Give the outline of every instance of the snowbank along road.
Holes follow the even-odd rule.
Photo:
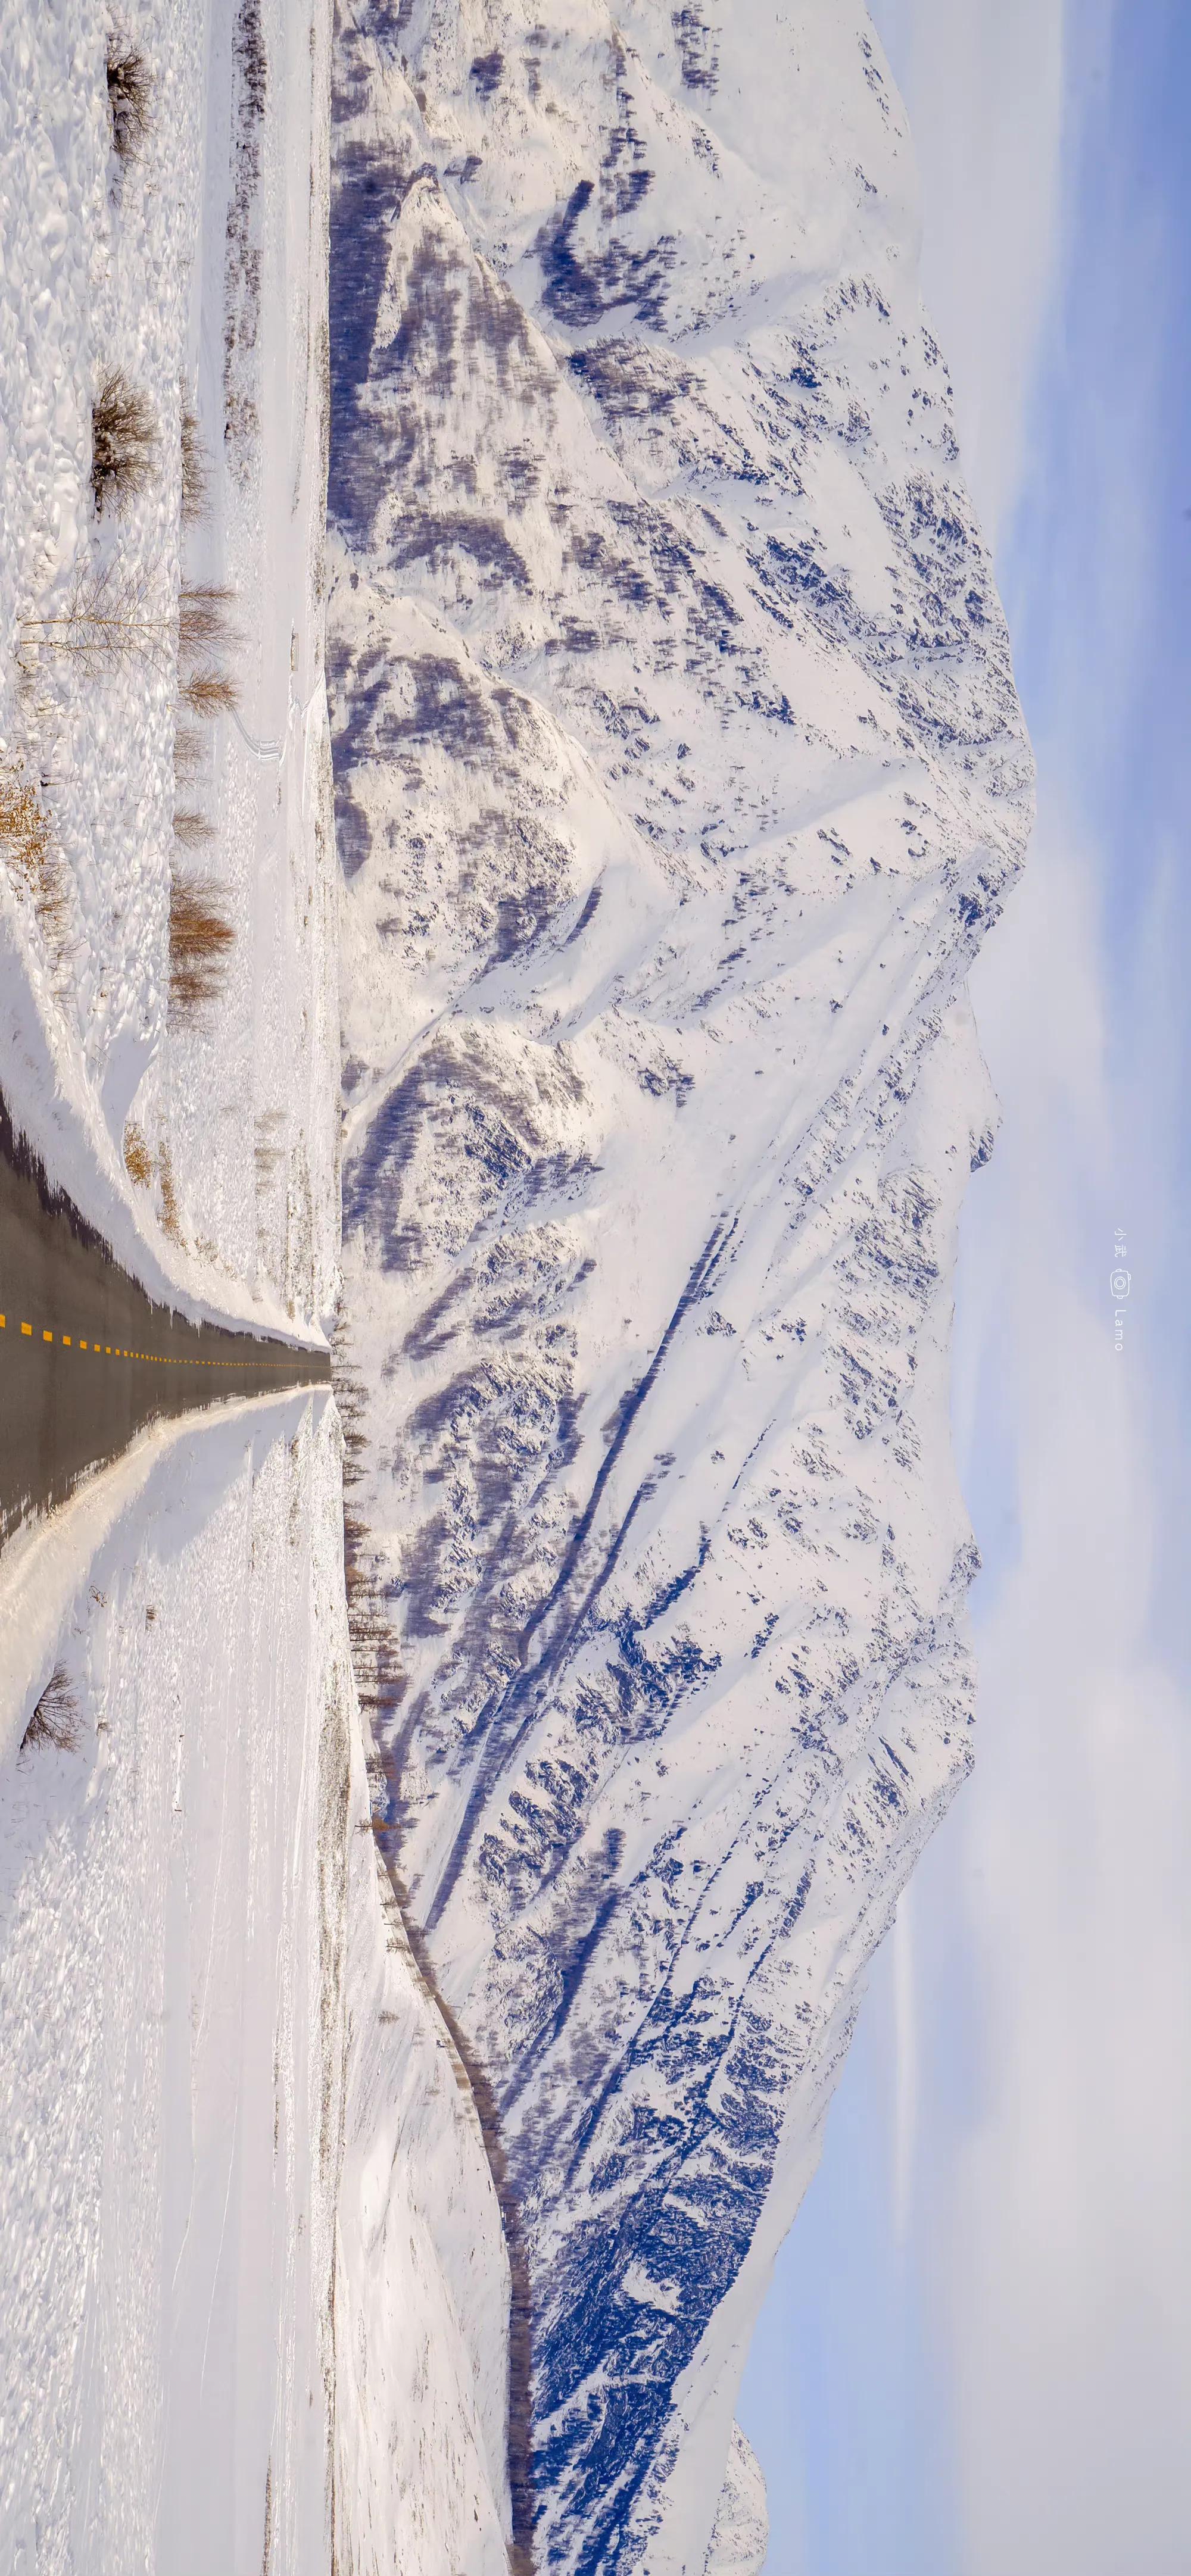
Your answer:
[[[62,1501],[88,1467],[111,1459],[149,1422],[216,1402],[326,1380],[330,1355],[190,1321],[147,1296],[63,1195],[50,1189],[41,1166],[19,1146],[0,1100],[0,1419],[5,1429],[0,1459],[0,1542],[30,1511]]]

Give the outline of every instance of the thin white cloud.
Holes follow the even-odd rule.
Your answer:
[[[911,2231],[919,2097],[918,2004],[914,1956],[914,1911],[905,1898],[899,1906],[890,1940],[892,1956],[892,1999],[894,2034],[891,2203],[894,2241],[902,2254],[908,2249]]]
[[[1158,1258],[1162,1191],[1186,1108],[1179,1086],[1187,1004],[1171,959],[1187,929],[1184,854],[1137,845],[1126,960],[1109,913],[1110,853],[1097,808],[1152,674],[1145,660],[1163,546],[1145,461],[1160,457],[1161,246],[1106,155],[1098,162],[1097,323],[1120,363],[1056,467],[1083,480],[1075,594],[1051,625],[1040,831],[1026,880],[973,979],[978,1022],[1004,1114],[993,1167],[973,1187],[958,1297],[956,1441],[990,1571],[977,1608],[981,1687],[977,1770],[907,1896],[865,2033],[867,2134],[898,2251],[911,2224],[905,2310],[926,2281],[933,2327],[924,2365],[900,2314],[892,2369],[922,2370],[932,2427],[909,2479],[925,2535],[932,2493],[955,2487],[957,2530],[919,2555],[966,2576],[1187,2576],[1186,2427],[1191,2421],[1191,1867],[1191,1718],[1155,1616],[1155,1573],[1170,1557],[1169,1355],[1151,1338],[1146,1269]],[[1038,417],[1034,409],[1070,255],[1068,186],[1086,115],[1100,116],[1112,0],[877,0],[873,12],[910,111],[925,193],[924,286],[957,387],[965,472],[1004,562]],[[807,2336],[845,2317],[857,2400],[898,2406],[894,2378],[865,2378],[866,2341],[891,2330],[878,2296],[831,2279]],[[1115,1225],[1126,1228],[1135,1283],[1118,1355],[1109,1286]],[[1056,566],[1017,562],[1013,590],[1035,610]],[[1057,488],[1034,524],[1039,553],[1067,498]],[[871,2065],[892,2042],[898,2052],[890,2100]],[[1063,796],[1096,772],[1090,817]],[[892,2527],[876,2546],[894,2564]]]
[[[954,2374],[965,2576],[1185,2576],[1187,2531],[1181,2463],[1191,2408],[1191,2021],[1184,1998],[1191,1945],[1191,1715],[1150,1643],[1156,1520],[1163,1506],[1148,1437],[1150,1353],[1127,1309],[1123,1350],[1116,1349],[1111,1295],[1113,1102],[1107,1072],[1095,854],[1055,818],[1042,832],[1001,960],[989,960],[981,1018],[1006,1109],[1002,1141],[968,1245],[964,1347],[981,1355],[982,1390],[968,1373],[966,1440],[981,1439],[991,1375],[1005,1385],[1016,1455],[1017,1558],[980,1623],[981,1734],[979,1779],[960,1809],[954,1887],[967,1889],[974,1997],[981,2019],[981,2106],[959,2148],[940,2279],[941,2323]]]
[[[978,1021],[1004,1114],[998,1157],[972,1197],[960,1290],[955,1413],[964,1482],[994,1519],[985,1541],[995,1575],[977,1614],[981,1683],[978,1773],[948,1828],[947,1867],[909,1897],[920,1990],[904,2089],[925,2071],[914,2115],[918,2240],[934,2263],[938,2337],[952,2397],[963,2576],[1187,2576],[1188,2520],[1182,2471],[1191,2406],[1191,2023],[1186,1998],[1191,1945],[1191,1711],[1161,1658],[1153,1589],[1169,1504],[1169,1447],[1158,1436],[1168,1372],[1135,1293],[1117,1351],[1109,1286],[1115,1225],[1126,1229],[1137,1288],[1159,1250],[1157,1218],[1179,1118],[1179,992],[1170,957],[1181,910],[1180,871],[1138,845],[1128,976],[1104,921],[1109,849],[1059,801],[1063,774],[1109,773],[1105,747],[1134,724],[1159,561],[1147,459],[1158,454],[1161,241],[1141,238],[1144,210],[1107,208],[1112,256],[1099,284],[1100,316],[1119,363],[1111,400],[1080,417],[1078,445],[1059,467],[1082,476],[1086,553],[1064,631],[1053,623],[1048,740],[1040,743],[1044,816],[1026,881],[973,981]],[[880,0],[876,12],[911,112],[926,195],[925,286],[956,381],[966,472],[987,525],[1004,543],[1014,516],[1065,256],[1065,156],[1102,81],[1109,6],[1060,0]],[[974,2072],[974,2095],[958,2110],[940,2077],[941,2033],[923,2026],[924,1996],[940,1992],[939,1957],[963,1933],[969,1954],[965,2004],[976,2028],[952,2034]]]
[[[1017,1603],[1012,1648],[986,1658],[989,1699],[1013,1692],[1042,1758],[1013,1765],[984,1808],[985,1889],[996,1886],[1001,1904],[983,1914],[982,1937],[1001,1942],[996,1961],[985,1956],[990,2109],[960,2160],[947,2253],[966,2576],[1123,2576],[1186,2576],[1186,2500],[1182,2464],[1191,2402],[1185,2326],[1191,2274],[1185,2213],[1188,2127],[1186,2055],[1177,2038],[1185,2007],[1186,1907],[1181,1885],[1188,1803],[1177,1738],[1186,1716],[1161,1672],[1045,1657],[1054,1628]],[[1066,1800],[1074,1849],[1056,1861],[1053,1835],[1037,1808],[1054,1795]]]
[[[991,541],[1000,535],[1018,494],[1037,349],[1050,303],[1060,246],[1065,103],[1064,0],[869,0],[874,18],[907,106],[924,193],[923,288],[955,385],[964,468]],[[1085,0],[1080,44],[1086,50],[1098,0]]]

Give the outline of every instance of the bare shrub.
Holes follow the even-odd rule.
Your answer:
[[[149,134],[152,79],[143,55],[114,34],[109,37],[106,65],[107,90],[114,149],[120,161],[126,164],[138,156]]]
[[[256,1121],[257,1135],[254,1147],[254,1164],[258,1192],[266,1187],[286,1159],[284,1146],[277,1141],[279,1131],[284,1125],[285,1113],[279,1109],[260,1113]]]
[[[194,525],[203,517],[207,504],[209,484],[209,457],[200,436],[197,414],[183,396],[180,431],[181,451],[181,516],[184,525]]]
[[[125,1126],[123,1141],[123,1159],[130,1177],[136,1185],[143,1187],[150,1185],[153,1177],[153,1162],[147,1141],[140,1127],[130,1119]]]
[[[192,715],[210,720],[222,713],[235,711],[239,702],[239,686],[227,671],[214,664],[207,664],[188,674],[179,689],[180,700]]]
[[[185,655],[226,651],[239,640],[225,613],[236,595],[231,589],[215,585],[189,585],[181,590],[178,607],[177,630],[179,653]]]
[[[0,842],[4,846],[10,871],[17,883],[34,893],[51,849],[51,825],[34,787],[21,776],[20,768],[14,767],[0,768]]]
[[[93,404],[91,481],[96,510],[101,512],[109,500],[118,508],[146,489],[152,478],[157,441],[156,423],[148,396],[133,386],[123,370],[116,367],[106,375]]]
[[[175,1242],[184,1242],[177,1192],[169,1147],[164,1138],[160,1142],[158,1157],[158,1177],[161,1196],[161,1220],[163,1228]]]
[[[71,939],[71,912],[69,879],[65,862],[55,848],[50,854],[35,899],[35,911],[46,949],[59,969],[65,966]]]
[[[123,578],[112,564],[95,574],[77,573],[62,607],[53,615],[22,617],[19,630],[18,660],[27,677],[34,669],[42,654],[71,658],[87,677],[101,678],[112,662],[137,657],[161,658],[171,649],[173,621],[145,585]]]
[[[46,1746],[63,1751],[73,1750],[79,1742],[80,1720],[77,1699],[66,1668],[57,1664],[31,1715],[22,1740],[21,1751]]]
[[[235,935],[215,884],[209,879],[178,874],[172,879],[169,922],[170,1002],[185,1015],[214,1001],[223,988]]]
[[[193,778],[203,765],[204,744],[201,732],[195,727],[181,727],[175,732],[174,749],[174,772],[176,780]]]
[[[173,827],[175,838],[186,847],[193,848],[210,842],[216,837],[215,828],[200,810],[192,808],[176,808],[173,815]]]
[[[22,775],[18,766],[0,766],[0,844],[4,849],[11,877],[18,891],[30,899],[48,951],[60,963],[66,948],[70,915],[68,870],[54,840],[51,822],[35,789]]]

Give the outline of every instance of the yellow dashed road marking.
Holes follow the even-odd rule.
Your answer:
[[[197,1355],[184,1356],[176,1353],[149,1353],[93,1343],[89,1346],[86,1339],[79,1337],[76,1347],[84,1353],[90,1348],[94,1356],[104,1355],[156,1365],[186,1365],[210,1368],[237,1369],[284,1370],[300,1357],[295,1350],[287,1360],[260,1358],[215,1359]],[[41,1328],[42,1343],[51,1346],[56,1338],[53,1328]],[[23,1320],[20,1325],[21,1336],[34,1338],[35,1327]],[[63,1348],[75,1347],[71,1334],[62,1333],[58,1337]],[[7,1329],[7,1315],[0,1311],[0,1330]]]

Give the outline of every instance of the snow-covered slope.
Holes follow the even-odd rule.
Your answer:
[[[368,2576],[509,2576],[509,2502],[507,2464],[509,2275],[500,2212],[465,2071],[414,1962],[369,1829],[363,1742],[353,1733],[346,1981],[352,2029],[339,2195],[336,2292],[338,2536],[341,2567]]]
[[[957,1207],[994,1122],[964,989],[966,967],[1021,858],[1031,775],[990,568],[957,469],[945,370],[918,303],[911,154],[881,54],[853,0],[603,7],[602,0],[405,0],[339,13],[332,213],[332,709],[344,923],[346,1339],[368,1394],[356,1568],[391,1849],[444,1990],[492,2075],[531,2255],[540,2561],[593,2575],[644,2563],[655,2576],[733,2564],[725,2475],[739,2367],[774,2252],[806,2181],[868,1958],[925,1838],[971,1761],[972,1694],[963,1601],[975,1557],[948,1452],[947,1351]]]
[[[761,2576],[768,2550],[769,2526],[763,2474],[755,2454],[739,2426],[733,2426],[728,2462],[711,2544],[706,2561],[706,2576]]]

